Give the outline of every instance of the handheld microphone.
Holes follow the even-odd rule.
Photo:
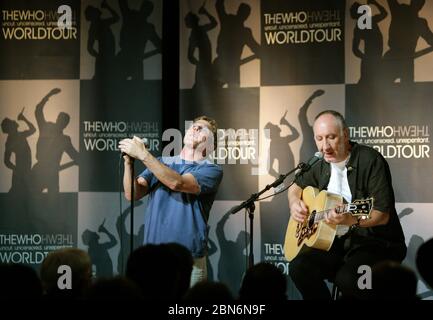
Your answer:
[[[301,170],[304,172],[309,170],[319,161],[323,159],[323,155],[321,151],[320,153],[319,151],[315,153],[313,157],[311,157],[307,163],[302,166]]]
[[[145,137],[140,139],[143,143],[147,149],[148,149],[150,145],[149,142],[148,138]],[[123,156],[128,155],[126,153],[122,152],[121,154],[122,158]]]
[[[150,146],[148,138],[145,137],[141,139],[141,140],[145,146],[146,148],[150,148],[148,147]]]

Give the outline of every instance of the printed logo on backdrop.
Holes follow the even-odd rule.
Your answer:
[[[344,1],[280,1],[261,1],[261,24],[262,42],[261,77],[261,85],[320,84],[344,83]]]
[[[50,251],[67,246],[74,246],[76,239],[77,194],[62,191],[74,189],[72,168],[77,168],[79,164],[79,154],[69,133],[75,131],[70,129],[70,122],[75,123],[75,115],[72,104],[68,101],[69,95],[73,93],[72,87],[52,88],[48,93],[44,88],[48,85],[44,84],[40,87],[32,85],[33,92],[44,92],[41,100],[31,101],[36,94],[32,94],[30,98],[13,95],[12,101],[18,104],[28,100],[34,103],[35,107],[28,106],[16,111],[14,105],[8,105],[2,112],[1,128],[5,135],[4,148],[4,177],[11,177],[4,182],[11,184],[5,187],[8,193],[0,193],[0,205],[3,209],[0,221],[0,261],[7,263],[20,263],[37,266]],[[5,83],[3,89],[11,95],[18,89],[16,87],[10,88],[10,84]],[[60,176],[66,174],[70,181],[63,180]],[[10,102],[10,97],[5,94],[2,98]],[[28,90],[25,85],[19,89]],[[3,113],[9,115],[3,118]]]
[[[81,48],[81,78],[102,80],[113,79],[130,80],[161,79],[161,53],[162,48],[161,38],[162,2],[153,0],[133,1],[122,0],[118,1],[94,1],[85,1],[82,10],[82,18],[83,22]]]
[[[159,129],[159,122],[135,121],[83,121],[84,128],[83,137],[84,147],[86,151],[95,151],[99,152],[106,151],[118,151],[118,142],[123,139],[137,136],[143,139],[146,138],[149,143],[148,149],[151,151],[156,151],[160,150]]]
[[[68,0],[38,1],[27,2],[21,1],[5,0],[0,3],[1,18],[0,23],[0,45],[2,49],[0,53],[0,78],[5,79],[71,79],[78,78],[79,73],[79,43],[80,21],[79,17],[80,7],[80,2]],[[65,22],[69,27],[64,27]]]
[[[117,120],[109,121],[103,119],[95,121],[87,120],[82,121],[82,138],[85,163],[87,167],[82,169],[86,171],[94,167],[99,162],[102,168],[108,169],[108,167],[113,168],[104,174],[112,178],[109,184],[94,181],[92,183],[88,178],[83,181],[80,178],[80,185],[86,185],[86,180],[94,186],[100,185],[104,188],[108,187],[115,191],[119,187],[115,184],[118,179],[114,176],[118,172],[114,169],[118,164],[118,157],[120,157],[120,152],[118,146],[120,140],[136,136],[142,139],[146,138],[149,143],[149,149],[153,154],[158,155],[161,153],[161,131],[160,122],[157,118],[153,121],[139,121],[129,120],[121,121]],[[98,175],[98,171],[93,171],[93,175]],[[103,171],[99,171],[102,177],[104,175]]]
[[[370,145],[379,152],[387,159],[426,159],[430,158],[430,129],[428,125],[400,125],[398,126],[384,125],[382,126],[369,126],[349,127],[350,136],[352,140],[362,144]]]
[[[149,150],[156,156],[160,156],[162,151],[161,144],[162,131],[161,124],[161,81],[131,81],[107,82],[104,91],[100,92],[100,87],[97,81],[81,80],[80,100],[80,140],[82,163],[80,170],[80,191],[118,191],[119,187],[118,169],[120,154],[118,147],[119,141],[126,138],[131,138],[135,135],[140,138],[146,138],[149,143]],[[144,168],[140,162],[136,160],[136,174],[140,173]]]
[[[357,85],[346,85],[347,100],[346,107],[350,112],[345,116],[349,127],[351,139],[360,143],[368,145],[380,152],[389,163],[393,179],[393,185],[397,202],[430,202],[433,196],[432,190],[428,188],[415,189],[406,187],[410,185],[426,185],[430,183],[427,177],[433,174],[431,153],[432,147],[430,134],[433,123],[431,116],[430,118],[433,84],[426,82],[424,83],[416,83],[408,87],[403,84],[394,84],[387,87],[378,87],[374,90],[370,90],[368,95],[365,95],[365,87]]]
[[[181,63],[187,72],[181,74],[180,87],[200,90],[204,88],[215,89],[225,87],[229,88],[259,86],[259,68],[258,63],[261,54],[258,33],[258,19],[255,19],[259,5],[257,0],[237,1],[216,0],[215,2],[199,1],[181,2],[181,40]]]

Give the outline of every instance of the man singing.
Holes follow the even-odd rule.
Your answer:
[[[118,147],[124,154],[124,176],[123,181],[126,199],[131,200],[131,172],[133,164],[131,158],[139,159],[147,168],[134,180],[134,199],[138,200],[149,193],[149,198],[145,218],[144,244],[156,244],[172,242],[180,243],[190,250],[194,259],[193,271],[191,277],[191,285],[207,278],[206,264],[208,229],[207,223],[210,211],[223,175],[222,167],[213,163],[208,159],[216,146],[217,125],[216,121],[203,115],[195,119],[192,125],[187,131],[184,138],[184,146],[178,156],[154,158],[139,138],[121,140]]]

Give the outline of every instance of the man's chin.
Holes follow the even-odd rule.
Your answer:
[[[329,163],[332,163],[337,162],[335,157],[330,155],[328,157],[325,153],[324,158],[324,160]]]

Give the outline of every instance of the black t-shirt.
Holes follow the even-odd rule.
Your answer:
[[[381,154],[374,149],[370,147],[351,142],[352,149],[349,161],[346,165],[348,182],[352,195],[352,199],[357,200],[374,197],[373,208],[380,211],[390,213],[390,218],[387,224],[368,228],[357,228],[351,233],[363,237],[373,238],[379,240],[384,240],[387,242],[404,244],[405,242],[403,231],[395,209],[395,200],[392,185],[392,180],[388,164]],[[304,188],[308,186],[312,186],[322,190],[326,190],[329,183],[331,172],[330,164],[322,160],[306,172],[296,178],[295,182],[299,187]]]

